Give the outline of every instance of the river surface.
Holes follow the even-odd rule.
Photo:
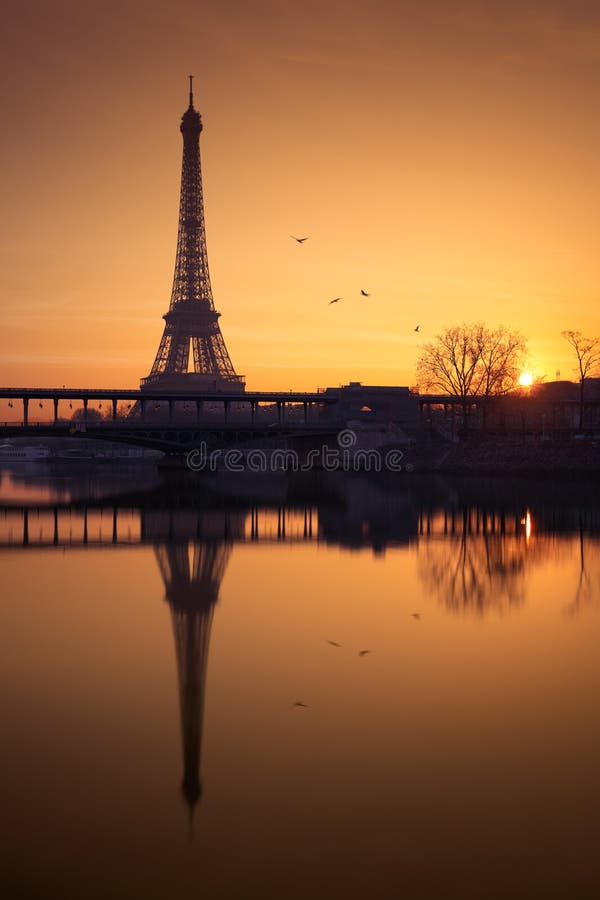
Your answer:
[[[600,489],[595,484],[397,476],[395,480],[311,473],[305,477],[159,476],[151,465],[129,470],[106,466],[72,472],[27,467],[3,470],[0,483],[1,850],[0,863],[6,898],[174,898],[316,898],[590,898],[600,896]]]

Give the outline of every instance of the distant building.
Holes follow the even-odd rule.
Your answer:
[[[579,399],[579,384],[566,380],[558,380],[551,382],[543,382],[532,387],[530,394],[532,398],[539,400],[550,401],[567,401],[571,400],[576,401]]]
[[[600,377],[585,378],[584,393],[584,399],[591,401],[600,401]]]
[[[411,393],[408,387],[398,387],[367,385],[357,382],[351,382],[347,385],[326,389],[323,395],[329,398],[333,397],[339,400],[335,407],[335,413],[329,411],[327,407],[323,410],[325,416],[332,413],[344,421],[355,420],[365,423],[391,423],[407,425],[416,424],[419,419],[419,405],[417,395]]]

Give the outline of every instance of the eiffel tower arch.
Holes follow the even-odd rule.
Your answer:
[[[149,375],[141,380],[141,389],[162,390],[173,392],[232,392],[239,393],[245,389],[244,377],[236,374],[225,344],[218,321],[220,314],[215,308],[209,273],[205,226],[199,140],[203,128],[200,114],[194,107],[192,83],[190,75],[189,105],[182,117],[180,128],[183,139],[183,153],[177,249],[173,285],[169,310],[164,316],[165,326],[153,366]]]

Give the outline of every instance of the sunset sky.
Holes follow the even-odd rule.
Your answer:
[[[0,157],[3,209],[0,225],[2,328],[0,385],[134,387],[152,365],[169,303],[176,244],[181,156],[180,118],[187,104],[187,74],[195,73],[195,99],[204,123],[201,145],[209,259],[216,306],[233,364],[252,389],[312,389],[354,380],[377,384],[414,384],[418,346],[447,325],[477,320],[518,328],[529,340],[532,371],[547,378],[574,377],[573,362],[561,329],[600,334],[600,163],[600,4],[591,0],[420,1],[234,0],[200,2],[33,0],[4,8],[0,63],[3,118]],[[311,236],[301,247],[288,235]]]

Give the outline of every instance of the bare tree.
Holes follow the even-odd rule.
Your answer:
[[[101,411],[95,408],[88,408],[86,413],[81,407],[74,411],[69,420],[74,423],[85,423],[91,425],[98,424],[103,421],[103,416]]]
[[[595,373],[600,365],[600,338],[585,338],[580,331],[562,331],[562,336],[566,339],[575,352],[578,364],[577,368],[580,378],[580,397],[579,420],[579,430],[583,429],[585,380]]]
[[[448,327],[430,343],[423,345],[417,364],[417,377],[420,388],[460,397],[502,395],[515,389],[525,362],[527,350],[525,340],[518,332],[501,326],[492,330],[481,323]]]

